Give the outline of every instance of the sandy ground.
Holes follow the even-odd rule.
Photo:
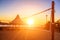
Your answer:
[[[48,31],[40,29],[19,29],[21,30],[11,31],[0,31],[0,40],[51,40],[51,33]],[[56,33],[55,31],[55,40],[60,40],[60,33]]]

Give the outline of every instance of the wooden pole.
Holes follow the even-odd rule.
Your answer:
[[[54,1],[52,1],[52,6],[51,17],[51,40],[54,40]]]

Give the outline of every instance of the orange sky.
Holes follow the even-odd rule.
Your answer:
[[[0,1],[0,6],[1,4],[0,9],[0,20],[4,21],[5,22],[9,22],[13,20],[16,16],[18,14],[19,14],[21,19],[24,20],[25,17],[28,17],[36,13],[38,13],[46,9],[51,8],[51,0],[32,0],[34,1],[29,0],[25,1],[27,0],[19,0],[21,1],[17,0],[12,0],[14,1],[10,0],[5,0],[7,1]],[[37,21],[37,24],[42,24],[46,23],[46,13],[47,13],[48,17],[47,20],[50,21],[50,15],[51,17],[50,13],[51,15],[51,11],[48,11],[48,12],[44,12],[44,13],[31,17],[33,18],[36,23]],[[55,21],[59,19],[60,18],[59,11],[60,13],[59,9],[59,5],[58,5],[60,2],[56,1],[54,2],[56,2],[55,7],[56,13],[55,11],[56,15],[55,13],[55,18],[56,20]],[[57,10],[58,10],[58,11],[57,12]]]

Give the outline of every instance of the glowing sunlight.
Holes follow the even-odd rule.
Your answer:
[[[27,22],[28,25],[33,25],[34,24],[34,20],[32,19],[28,19]]]

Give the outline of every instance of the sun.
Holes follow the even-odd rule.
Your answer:
[[[27,22],[28,25],[33,25],[34,23],[33,19],[28,19]]]

